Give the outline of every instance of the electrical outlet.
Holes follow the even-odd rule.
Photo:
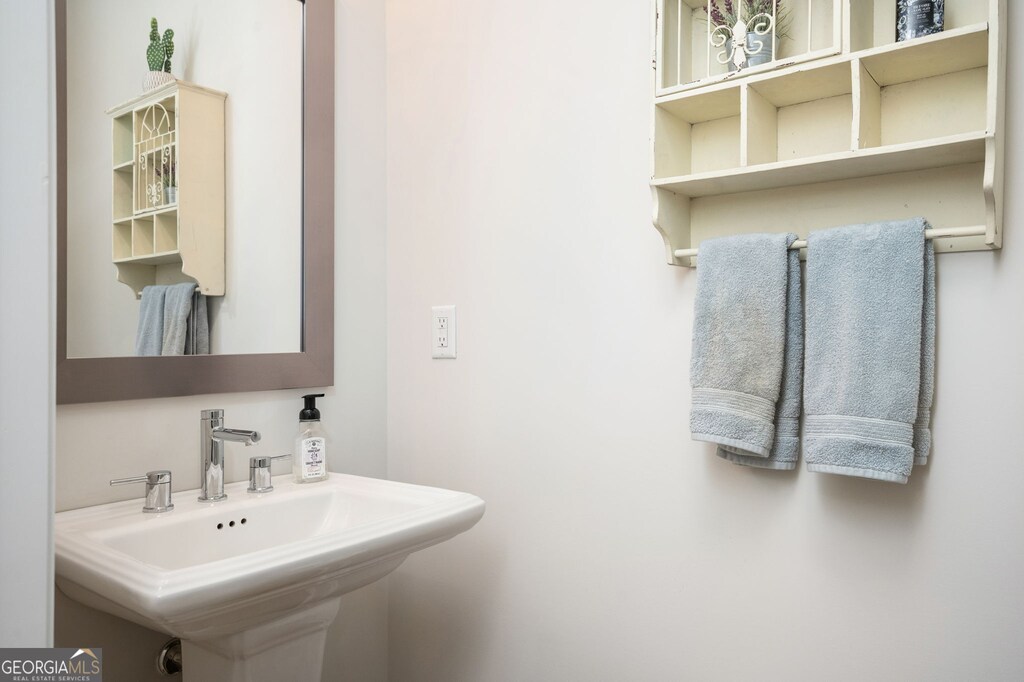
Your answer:
[[[432,357],[436,359],[456,359],[456,328],[455,305],[432,307]]]

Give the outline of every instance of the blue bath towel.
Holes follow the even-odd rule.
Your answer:
[[[925,238],[926,221],[919,219],[858,225],[811,233],[808,239],[804,441],[807,467],[810,471],[839,474],[906,483],[915,462],[925,463],[930,445],[929,416],[933,390],[935,309],[934,252]]]
[[[774,442],[768,457],[762,457],[729,445],[720,445],[717,451],[718,456],[741,465],[768,469],[791,470],[796,468],[800,454],[799,422],[802,408],[804,348],[804,319],[799,254],[798,250],[788,250],[785,339],[781,394],[776,406]],[[795,235],[789,235],[787,246],[795,240]]]
[[[790,445],[798,427],[799,403],[786,402],[785,409],[777,409],[782,387],[787,344],[788,304],[790,300],[791,264],[798,263],[787,248],[797,236],[789,234],[752,234],[708,240],[700,243],[691,361],[692,406],[690,418],[691,438],[715,443],[726,449],[720,455],[741,463],[777,468],[794,468]],[[784,446],[774,454],[777,430]],[[776,429],[777,416],[786,420]]]

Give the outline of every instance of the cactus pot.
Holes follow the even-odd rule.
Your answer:
[[[164,84],[175,80],[175,77],[170,73],[162,71],[149,71],[145,77],[143,87],[145,92]]]

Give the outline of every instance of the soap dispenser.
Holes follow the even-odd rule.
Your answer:
[[[299,414],[299,426],[293,462],[293,475],[296,483],[308,483],[328,479],[326,455],[326,438],[320,420],[320,412],[316,407],[316,398],[324,397],[324,393],[303,395],[304,407]]]

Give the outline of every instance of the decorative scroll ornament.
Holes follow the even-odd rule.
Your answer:
[[[723,64],[731,63],[735,71],[748,66],[748,57],[762,52],[766,46],[773,43],[766,40],[759,40],[758,36],[765,36],[773,33],[774,19],[772,15],[763,12],[746,19],[738,11],[736,25],[730,26],[723,24],[717,25],[710,30],[708,39],[713,48],[722,48],[716,56],[718,63]]]
[[[147,197],[150,205],[153,206],[161,204],[163,200],[163,185],[162,181],[158,180],[155,182],[147,185]]]

